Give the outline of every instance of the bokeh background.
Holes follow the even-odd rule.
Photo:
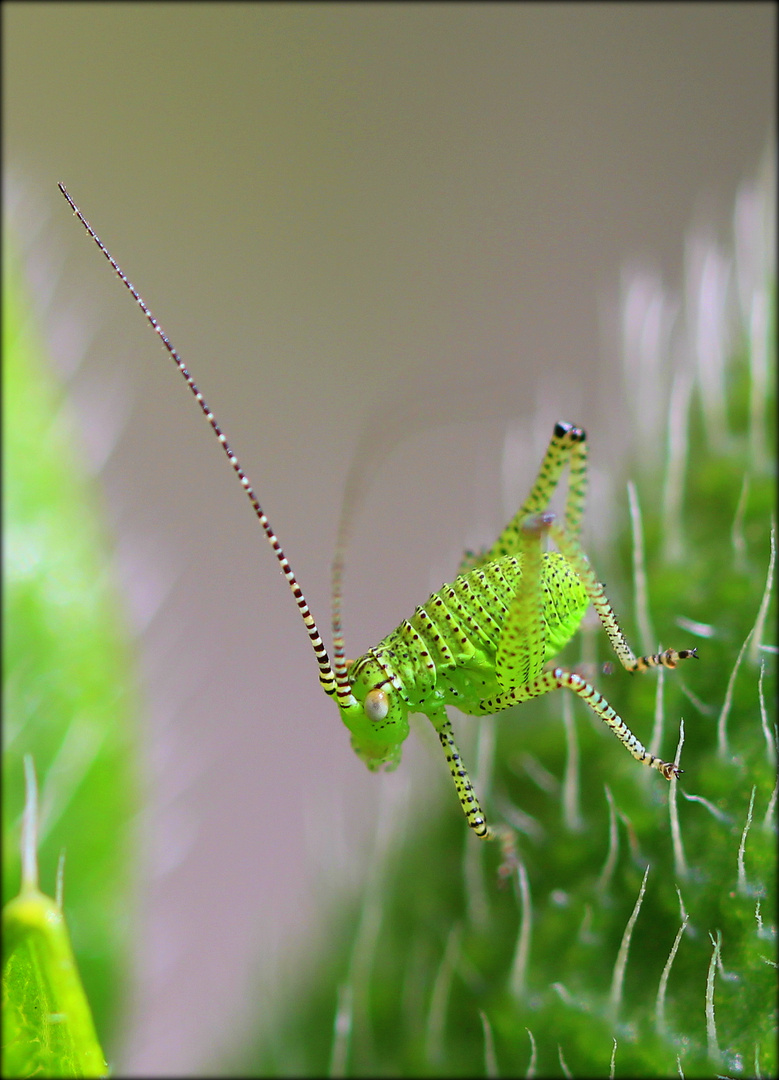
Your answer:
[[[149,303],[188,362],[257,488],[325,632],[329,615],[329,567],[345,479],[357,456],[365,486],[347,562],[345,616],[350,654],[371,646],[455,569],[463,548],[491,540],[530,481],[554,419],[568,419],[589,428],[595,476],[606,473],[631,441],[616,322],[622,270],[629,262],[655,266],[671,286],[682,286],[684,236],[691,223],[725,220],[740,180],[753,173],[775,121],[775,8],[771,5],[119,5],[3,4],[5,202],[38,250],[41,289],[50,289],[48,331],[53,358],[80,418],[85,458],[101,483],[121,588],[138,645],[144,785],[133,982],[122,1045],[109,1048],[118,1071],[142,1076],[191,1072],[231,1040],[242,1018],[252,1021],[251,986],[273,979],[316,934],[317,915],[330,891],[359,881],[382,785],[409,784],[452,798],[436,747],[411,739],[401,774],[371,777],[354,757],[332,706],[322,699],[304,631],[253,517],[170,362],[70,215],[55,186],[62,180]],[[501,475],[505,437],[527,451],[509,477]],[[608,528],[608,513],[626,511],[596,497],[590,533]]]

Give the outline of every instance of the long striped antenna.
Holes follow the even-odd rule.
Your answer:
[[[249,480],[220,427],[180,356],[149,308],[74,202],[64,185],[59,182],[58,187],[89,235],[94,241],[121,281],[129,291],[153,330],[158,336],[189,387],[222,447],[250,502],[257,518],[279,563],[292,593],[305,626],[319,666],[319,680],[326,694],[331,695],[336,694],[336,681],[326,649],[304,596],[276,535],[256,496]],[[338,686],[340,698],[343,688]]]

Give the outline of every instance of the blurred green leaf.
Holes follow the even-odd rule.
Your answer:
[[[108,560],[95,489],[79,453],[80,440],[69,410],[65,392],[54,377],[39,333],[48,316],[34,311],[23,293],[23,266],[5,229],[3,277],[3,520],[4,721],[3,794],[3,902],[7,902],[20,889],[19,828],[24,800],[22,756],[31,754],[40,780],[41,811],[39,855],[42,880],[53,882],[60,851],[67,851],[65,904],[73,945],[103,1045],[109,1045],[119,997],[125,989],[126,952],[133,857],[133,819],[137,805],[134,743],[128,685],[132,664],[127,635]]]
[[[23,857],[22,887],[19,895],[3,907],[3,1073],[7,1076],[107,1076],[108,1068],[96,1036],[92,1017],[78,972],[61,906],[39,890],[37,883],[37,791],[32,759],[25,759],[27,788],[22,845]]]

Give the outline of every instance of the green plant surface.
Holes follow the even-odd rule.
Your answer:
[[[3,1071],[6,1076],[107,1076],[108,1068],[96,1036],[92,1016],[77,969],[61,905],[61,895],[55,900],[40,892],[37,879],[37,792],[32,759],[25,759],[27,791],[22,842],[22,884],[20,894],[3,907]],[[59,874],[58,885],[61,889],[62,878]]]
[[[53,888],[60,853],[65,852],[64,906],[73,946],[101,1041],[109,1050],[126,973],[133,856],[133,819],[136,808],[136,778],[127,673],[131,668],[127,634],[116,597],[92,485],[78,451],[79,439],[71,421],[65,395],[45,358],[45,350],[34,328],[39,325],[24,294],[23,267],[6,232],[4,243],[3,304],[4,550],[3,903],[14,902],[19,917],[20,859],[20,833],[24,795],[23,757],[31,756],[40,782],[39,860],[43,890]]]
[[[667,759],[677,751],[684,775],[670,784],[634,763],[610,736],[561,693],[480,725],[476,786],[489,817],[517,830],[514,854],[469,836],[454,798],[423,818],[404,817],[386,857],[379,843],[363,894],[333,914],[324,946],[278,993],[272,1014],[260,1025],[253,1052],[232,1062],[236,1072],[281,1075],[773,1076],[777,1073],[776,813],[775,478],[775,379],[767,358],[775,355],[775,268],[772,261],[732,265],[728,271],[740,274],[742,312],[736,332],[725,341],[722,369],[681,365],[662,393],[662,428],[632,467],[633,497],[618,500],[621,536],[594,561],[627,617],[624,628],[643,652],[655,647],[653,624],[664,646],[698,646],[700,659],[658,677],[599,673],[596,682],[645,744]],[[752,240],[771,235],[772,184],[751,193],[759,210]],[[583,635],[578,656],[591,663],[598,636]],[[688,332],[705,318],[703,305],[684,314]],[[636,431],[649,401],[636,397]],[[660,369],[647,372],[648,383],[663,386]],[[474,721],[464,718],[457,729],[464,741]]]

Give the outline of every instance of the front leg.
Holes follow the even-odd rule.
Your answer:
[[[480,839],[495,839],[495,833],[487,824],[477,796],[454,739],[451,723],[443,706],[425,713],[437,732],[446,756],[448,767],[456,788],[457,794],[468,823]]]

